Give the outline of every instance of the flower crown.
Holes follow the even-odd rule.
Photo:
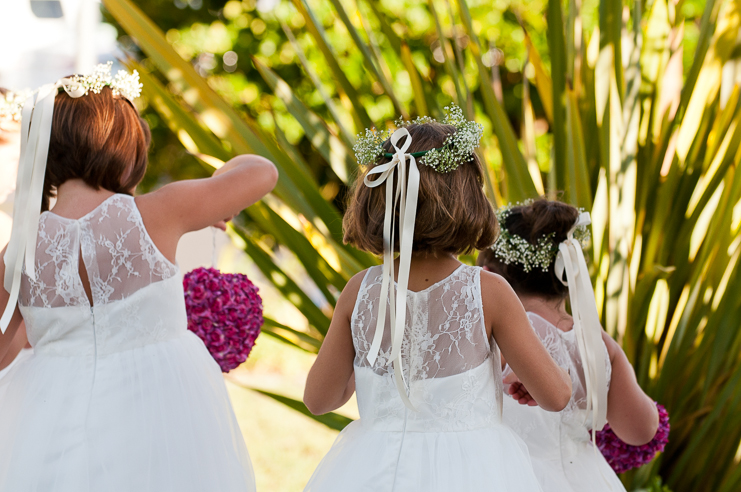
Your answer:
[[[5,95],[0,94],[0,120],[9,120],[19,122],[21,118],[22,107],[30,93],[29,91],[24,91],[18,92],[8,91]]]
[[[546,234],[537,239],[534,245],[522,237],[509,231],[505,226],[505,222],[514,207],[530,205],[534,200],[527,200],[523,202],[518,202],[499,209],[496,213],[497,219],[500,225],[500,235],[491,247],[497,258],[507,265],[514,263],[520,264],[525,272],[529,272],[536,268],[540,268],[543,272],[547,272],[549,267],[558,254],[558,246],[555,242],[555,233]],[[580,225],[574,231],[574,236],[584,247],[588,244],[590,237],[590,232],[586,225]]]
[[[143,86],[140,82],[138,73],[135,69],[131,74],[124,70],[119,70],[114,78],[112,75],[112,61],[106,63],[97,65],[89,75],[76,75],[68,78],[69,84],[64,85],[65,91],[78,97],[82,95],[87,95],[89,92],[98,93],[106,86],[110,87],[114,95],[120,95],[131,101],[139,97]]]
[[[454,171],[461,163],[469,161],[475,150],[479,145],[483,132],[483,127],[477,123],[466,119],[461,109],[455,104],[445,107],[445,117],[441,123],[454,126],[456,131],[448,135],[443,145],[440,147],[410,154],[416,157],[422,157],[420,162],[442,173]],[[389,138],[392,133],[391,130],[380,131],[374,128],[365,130],[365,134],[359,134],[353,148],[358,162],[364,166],[371,165],[383,157],[391,158],[394,154],[384,152],[383,145]],[[429,116],[422,116],[408,122],[400,118],[395,122],[396,128],[438,122]]]

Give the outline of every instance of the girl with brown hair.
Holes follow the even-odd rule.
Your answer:
[[[531,393],[542,407],[556,412],[565,406],[570,394],[570,379],[551,359],[529,326],[526,315],[510,286],[498,276],[458,262],[457,255],[493,244],[497,234],[495,214],[483,191],[483,166],[475,151],[482,133],[479,124],[466,121],[459,108],[452,108],[443,124],[425,117],[404,125],[392,134],[368,130],[355,147],[358,161],[368,168],[358,178],[344,219],[345,241],[365,251],[384,256],[384,263],[354,275],[340,295],[329,331],[307,380],[303,401],[315,415],[338,409],[356,392],[361,419],[345,428],[308,483],[305,491],[502,492],[539,492],[523,442],[501,422],[502,383],[499,348],[531,388]]]
[[[529,394],[529,385],[521,379],[517,368],[511,364],[505,370],[505,382],[513,383],[506,389],[514,398],[505,398],[504,419],[527,444],[536,474],[544,492],[611,492],[625,491],[622,483],[589,439],[608,422],[616,435],[628,444],[641,445],[650,441],[657,431],[659,420],[656,406],[638,385],[633,369],[620,347],[601,327],[582,247],[588,238],[589,214],[580,212],[573,206],[555,201],[539,200],[502,209],[498,213],[501,235],[493,247],[479,252],[478,263],[483,269],[499,274],[510,283],[524,306],[531,325],[553,359],[571,375],[573,395],[565,409],[556,413],[538,407]],[[571,313],[566,308],[566,299],[570,299]]]
[[[181,276],[175,261],[176,244],[184,233],[206,227],[233,216],[271,191],[277,180],[275,165],[258,156],[236,156],[210,178],[171,183],[150,194],[132,196],[146,169],[149,131],[132,102],[139,92],[138,74],[110,76],[110,65],[102,65],[91,76],[66,78],[42,88],[23,108],[22,147],[12,233],[0,270],[5,289],[0,289],[0,305],[6,310],[0,321],[0,359],[24,319],[35,354],[13,368],[0,384],[5,396],[0,401],[0,490],[59,492],[152,492],[255,491],[255,483],[249,457],[232,409],[219,368],[198,337],[188,331]]]

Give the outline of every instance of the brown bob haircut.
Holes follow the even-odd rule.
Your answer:
[[[116,96],[109,87],[104,87],[98,94],[91,92],[83,97],[73,98],[64,92],[59,93],[55,99],[43,197],[42,210],[49,210],[49,199],[54,197],[59,186],[70,179],[80,179],[95,189],[104,189],[117,193],[129,194],[144,177],[148,161],[148,153],[151,137],[148,125],[140,116],[134,105],[123,96]]]
[[[559,244],[567,238],[567,234],[579,216],[579,211],[575,207],[561,202],[539,199],[530,204],[513,207],[501,226],[511,233],[520,236],[531,244],[536,244],[540,237],[553,233],[555,244]],[[546,272],[537,267],[526,273],[519,263],[505,264],[492,250],[487,248],[479,253],[477,264],[483,266],[505,278],[518,294],[527,294],[540,296],[551,299],[564,299],[568,294],[568,288],[560,281],[555,273],[553,261]]]
[[[441,253],[462,254],[489,247],[496,239],[498,228],[495,213],[483,190],[483,168],[479,158],[474,154],[468,162],[461,162],[456,170],[446,173],[441,173],[417,160],[420,173],[420,180],[416,220],[412,247],[414,252],[434,254]],[[383,254],[383,229],[385,209],[385,184],[371,189],[364,185],[364,177],[372,167],[360,174],[356,180],[343,221],[344,242],[377,255]],[[448,135],[456,131],[455,127],[438,123],[426,123],[407,126],[412,142],[407,152],[413,153],[443,146]],[[398,225],[399,211],[398,206],[394,212],[396,216],[395,251],[399,250],[399,234]],[[392,152],[391,142],[387,141],[383,144],[384,152]],[[390,158],[382,157],[374,165],[389,163]]]

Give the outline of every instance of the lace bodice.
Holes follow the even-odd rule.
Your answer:
[[[19,302],[28,330],[29,340],[39,353],[74,354],[91,351],[97,354],[120,350],[166,338],[186,329],[182,287],[177,268],[160,253],[147,233],[133,197],[126,195],[113,195],[85,216],[76,220],[68,219],[47,211],[40,216],[36,255],[36,280],[23,271]],[[92,305],[86,294],[79,273],[81,258],[88,276],[92,293]]]
[[[126,298],[142,288],[155,282],[165,280],[175,275],[178,269],[162,256],[149,238],[133,198],[126,195],[113,195],[91,212],[78,220],[67,219],[50,212],[44,212],[40,217],[36,256],[36,281],[32,280],[24,271],[20,296],[20,305],[48,308],[90,304],[84,291],[79,275],[79,261],[81,252],[91,285],[94,305],[100,305]]]
[[[463,265],[445,279],[422,291],[408,293],[406,326],[401,350],[404,374],[411,400],[417,411],[408,413],[405,428],[423,431],[444,430],[462,430],[486,426],[499,421],[499,405],[502,393],[499,351],[494,340],[487,340],[481,297],[480,269]],[[379,355],[373,367],[368,363],[367,356],[375,332],[382,277],[382,266],[368,269],[359,291],[351,322],[353,341],[356,353],[354,364],[361,421],[386,429],[396,429],[404,424],[406,410],[394,385],[392,364],[388,364],[391,350],[391,341],[388,313]]]
[[[569,453],[570,444],[589,441],[591,426],[591,412],[586,412],[586,389],[583,365],[573,330],[566,332],[562,331],[535,313],[528,312],[528,317],[537,335],[556,363],[569,372],[572,382],[572,398],[562,412],[547,412],[537,407],[522,406],[510,398],[505,405],[504,421],[511,426],[526,442],[533,453],[541,452],[550,454]],[[611,375],[609,356],[605,356],[608,387]],[[512,370],[507,366],[504,372],[505,376]]]

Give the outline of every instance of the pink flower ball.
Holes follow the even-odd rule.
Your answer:
[[[241,364],[248,358],[263,323],[263,313],[262,300],[258,293],[258,289],[244,274],[223,274],[213,268],[198,268],[185,275],[183,281],[188,322],[188,329],[195,333],[204,343],[212,356],[221,368],[222,372],[228,372]]]
[[[596,444],[612,468],[617,473],[622,473],[633,468],[637,468],[653,460],[657,453],[662,452],[667,444],[670,428],[668,413],[662,405],[656,403],[659,414],[659,426],[655,436],[649,443],[641,446],[630,446],[617,437],[608,424],[600,431],[596,432]]]

